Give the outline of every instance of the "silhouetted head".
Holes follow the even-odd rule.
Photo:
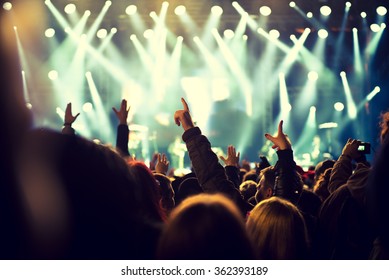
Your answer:
[[[219,194],[201,194],[189,198],[184,201],[172,211],[161,237],[157,252],[157,258],[162,259],[253,259],[252,248],[246,231],[244,226],[244,222],[240,212],[232,201],[225,197]]]

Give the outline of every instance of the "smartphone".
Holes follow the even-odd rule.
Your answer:
[[[360,142],[359,146],[358,147],[358,151],[364,154],[370,154],[371,148],[371,147],[370,143],[366,142]]]

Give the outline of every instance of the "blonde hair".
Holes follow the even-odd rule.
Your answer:
[[[256,256],[259,259],[306,259],[308,255],[308,235],[304,219],[298,208],[291,203],[283,199],[274,196],[257,204],[251,212],[246,224],[248,233],[253,243]]]

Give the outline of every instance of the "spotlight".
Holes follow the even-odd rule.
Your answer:
[[[278,39],[280,36],[280,32],[278,30],[274,29],[270,30],[269,33],[270,37],[274,39]]]
[[[58,78],[58,72],[54,70],[52,70],[48,73],[48,77],[49,79],[54,81],[55,80]]]
[[[10,11],[12,8],[12,4],[9,2],[5,2],[3,5],[3,9],[7,11]]]
[[[113,27],[113,29],[112,27],[110,31],[112,34],[116,34],[117,32],[117,28]]]
[[[233,31],[230,29],[226,29],[224,32],[224,36],[228,39],[232,39],[234,36],[234,31]]]
[[[167,1],[165,1],[162,3],[162,7],[167,8],[168,8],[169,4]]]
[[[324,16],[328,16],[330,15],[332,11],[330,7],[325,5],[321,7],[320,10],[321,14]]]
[[[93,110],[93,106],[92,103],[88,102],[82,105],[84,106],[82,107],[83,111],[87,113],[92,111]]]
[[[328,31],[324,29],[320,29],[318,32],[318,36],[323,39],[327,38],[328,36]]]
[[[47,30],[46,28],[45,35],[47,38],[52,38],[55,34],[55,30],[52,28],[48,28]]]
[[[108,32],[107,31],[106,29],[100,29],[99,31],[98,29],[96,36],[101,39],[105,38],[106,37]]]
[[[316,112],[316,107],[315,106],[311,106],[310,108],[310,112]]]
[[[71,3],[72,4],[67,4],[64,9],[64,10],[66,14],[71,14],[75,12],[76,11],[76,7],[75,4]]]
[[[310,81],[314,81],[318,80],[318,73],[314,71],[310,71],[308,74],[308,78]]]
[[[387,13],[387,9],[383,6],[378,6],[376,10],[378,15],[383,16],[385,16]]]
[[[245,42],[246,41],[248,40],[248,36],[247,35],[243,35],[242,38]]]
[[[307,14],[307,18],[312,18],[313,17],[313,13],[312,12],[308,12]]]
[[[371,31],[377,33],[375,32],[379,32],[381,29],[381,28],[378,24],[374,23],[375,24],[371,24],[370,27]]]
[[[345,71],[341,71],[340,74],[341,77],[346,77],[346,72]]]
[[[358,29],[354,27],[352,30],[355,34],[356,33],[358,32]]]
[[[86,10],[85,13],[85,14],[88,18],[91,14],[90,10]]]
[[[149,39],[153,37],[154,33],[155,32],[151,29],[148,29],[144,31],[143,36],[147,39]]]
[[[386,28],[386,24],[385,23],[381,23],[381,29],[385,29]]]
[[[350,9],[352,5],[350,2],[346,2],[345,4],[346,8]]]
[[[223,12],[223,9],[219,6],[213,6],[211,9],[212,14],[214,14],[216,16],[221,16]]]
[[[183,42],[183,36],[178,36],[177,39],[177,41]]]
[[[137,38],[135,34],[133,34],[130,36],[130,40],[133,41]]]
[[[27,108],[31,110],[32,108],[32,104],[28,102],[27,101],[26,106]]]
[[[177,16],[182,15],[186,13],[186,7],[182,5],[180,5],[176,7],[174,11]]]
[[[105,3],[106,7],[107,5],[108,7],[112,5],[112,1],[106,1]]]
[[[367,16],[366,12],[361,12],[361,14],[360,14],[362,18],[366,18]]]
[[[296,7],[296,3],[293,1],[292,0],[289,4],[289,6],[293,8]]]
[[[271,13],[272,12],[270,7],[266,6],[262,6],[259,10],[260,14],[262,14],[264,16],[269,16]]]
[[[134,15],[137,11],[137,6],[133,5],[129,5],[126,9],[125,11],[127,15]]]
[[[344,106],[345,107],[343,103],[339,102],[336,102],[334,105],[334,109],[339,112],[344,110]]]

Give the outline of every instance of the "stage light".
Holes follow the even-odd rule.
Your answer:
[[[234,31],[233,31],[230,29],[226,29],[224,32],[224,36],[228,39],[232,39],[234,36]]]
[[[154,11],[153,11],[149,13],[149,16],[155,20],[158,20],[157,13]]]
[[[48,38],[52,38],[55,34],[55,30],[53,28],[49,28],[45,30],[45,36]]]
[[[387,13],[387,9],[383,6],[378,6],[376,10],[378,15],[383,16],[385,16]]]
[[[28,102],[27,101],[26,106],[30,111],[32,108],[32,104]]]
[[[266,6],[262,6],[259,10],[260,14],[264,16],[269,16],[271,13],[272,12],[270,7]]]
[[[346,5],[345,3],[346,8],[349,8],[347,9],[351,8],[352,4],[350,2],[346,2]]]
[[[328,36],[328,31],[324,29],[320,29],[318,32],[318,36],[323,39],[327,38]]]
[[[106,7],[107,5],[108,7],[112,5],[112,1],[106,1],[105,3]]]
[[[310,111],[311,113],[316,112],[316,107],[315,106],[311,106],[310,109]]]
[[[7,11],[10,11],[12,8],[12,4],[9,2],[5,2],[3,5],[3,9]]]
[[[366,12],[361,12],[361,14],[360,14],[362,18],[366,18],[367,16]]]
[[[88,18],[91,14],[90,10],[86,10],[85,13],[85,14]]]
[[[85,112],[87,113],[92,111],[93,110],[93,106],[92,103],[88,102],[84,104],[83,104],[82,108],[84,112]]]
[[[352,30],[355,34],[356,33],[358,32],[358,29],[354,27]]]
[[[293,8],[296,7],[296,3],[293,1],[292,0],[289,4],[289,6]]]
[[[248,40],[248,36],[247,35],[243,35],[242,38],[245,42],[246,41]]]
[[[369,101],[371,101],[381,90],[382,89],[378,86],[377,86],[366,96],[366,100]]]
[[[65,13],[68,14],[73,14],[76,10],[76,5],[72,3],[71,4],[67,4],[64,9]]]
[[[125,11],[127,15],[134,15],[137,11],[137,6],[133,5],[129,5],[126,9]]]
[[[136,39],[136,35],[134,34],[133,33],[130,37],[131,42],[132,41]]]
[[[340,74],[341,77],[346,77],[346,72],[345,71],[341,71]]]
[[[186,13],[186,7],[182,5],[180,5],[176,7],[174,11],[177,16],[182,15]]]
[[[381,28],[382,30],[386,28],[386,24],[385,23],[381,23]]]
[[[48,74],[48,78],[53,81],[58,79],[58,72],[54,70],[51,70]]]
[[[217,16],[221,16],[223,12],[223,9],[219,6],[213,6],[211,9],[212,14],[213,14]]]
[[[328,16],[330,15],[332,11],[330,7],[325,5],[320,8],[320,13],[324,16]]]
[[[339,112],[344,110],[344,106],[345,107],[343,103],[339,102],[336,102],[334,105],[334,109]]]
[[[315,71],[310,71],[308,74],[308,78],[310,81],[314,81],[318,80],[318,73]]]
[[[143,36],[147,39],[149,39],[153,37],[154,33],[155,32],[151,29],[148,29],[144,31]]]
[[[308,12],[307,14],[307,18],[312,18],[313,17],[313,13],[312,12]]]
[[[371,24],[370,27],[371,31],[377,33],[375,32],[379,32],[381,29],[381,28],[378,24],[374,23],[375,24]]]
[[[269,31],[269,35],[272,37],[270,38],[277,39],[280,37],[280,32],[278,30],[274,29],[273,29]]]
[[[100,29],[96,34],[97,37],[101,39],[105,38],[106,37],[108,33],[106,29]]]
[[[118,30],[116,30],[118,29],[114,27],[112,28],[111,28],[110,32],[114,34],[116,34]]]

